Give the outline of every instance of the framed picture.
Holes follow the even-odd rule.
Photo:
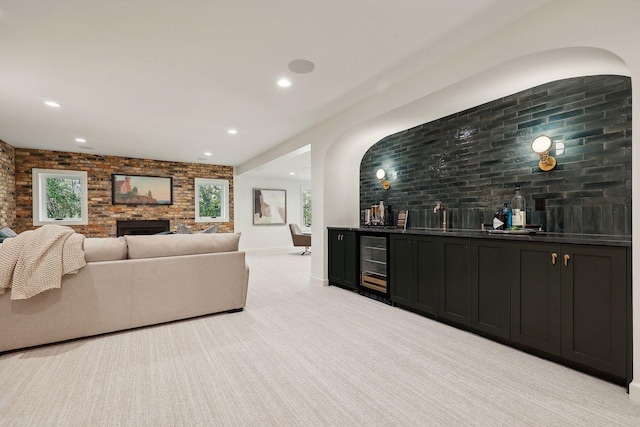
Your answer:
[[[172,177],[145,176],[133,175],[112,174],[112,204],[143,205],[172,205],[173,201]]]
[[[286,190],[270,189],[253,189],[254,203],[253,225],[277,225],[286,224]]]

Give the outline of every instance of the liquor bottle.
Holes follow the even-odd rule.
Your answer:
[[[520,185],[516,185],[515,194],[511,201],[512,217],[512,227],[516,229],[524,229],[526,224],[526,203],[525,199],[521,194]]]

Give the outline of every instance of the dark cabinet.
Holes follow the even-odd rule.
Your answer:
[[[357,288],[357,235],[354,231],[328,230],[328,256],[329,260],[328,271],[330,284],[336,285],[347,289],[354,290]]]
[[[390,232],[388,236],[389,296],[393,304],[481,334],[519,348],[619,383],[630,380],[632,355],[631,328],[631,250],[625,247],[496,238],[492,236],[481,238],[462,236],[398,233]],[[364,257],[362,266],[358,265],[357,241],[359,233],[335,229],[329,231],[329,283],[356,290],[359,273],[372,270],[371,265],[384,264],[383,258],[374,257],[375,244],[365,242]]]
[[[428,236],[413,236],[412,235],[391,235],[390,240],[390,266],[391,288],[390,293],[391,299],[394,304],[415,310],[421,313],[436,316],[438,312],[438,238]]]
[[[471,245],[471,276],[470,299],[470,326],[476,330],[497,337],[505,339],[510,339],[510,310],[511,306],[510,295],[510,251],[508,242],[480,239],[473,239]]]
[[[438,275],[439,279],[438,288],[438,316],[461,325],[470,326],[470,239],[448,237],[439,239],[438,250]]]
[[[626,248],[579,245],[558,245],[538,243],[512,243],[512,340],[516,342],[619,378],[626,378],[627,338],[627,281]]]
[[[438,315],[438,289],[439,277],[438,238],[426,236],[420,236],[415,239],[415,249],[417,266],[416,273],[416,294],[414,307],[419,311],[436,316]]]
[[[416,290],[416,265],[414,245],[415,238],[411,235],[390,235],[390,298],[393,304],[410,308],[414,308]]]
[[[558,254],[561,249],[555,245],[540,243],[512,243],[511,249],[511,283],[512,309],[511,338],[514,342],[555,355],[560,355],[561,347],[560,300],[561,294]]]
[[[624,378],[626,371],[626,340],[627,336],[626,321],[626,250],[622,248],[609,248],[573,245],[569,247],[563,247],[561,252],[562,290],[561,312],[562,328],[562,356],[566,359],[585,365],[616,376]]]

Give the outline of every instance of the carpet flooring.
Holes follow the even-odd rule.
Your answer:
[[[414,314],[335,287],[323,287],[309,283],[310,256],[297,256],[292,249],[248,251],[247,259],[251,269],[248,302],[243,312],[208,316],[0,355],[0,426],[640,426],[640,405],[630,402],[624,388]]]

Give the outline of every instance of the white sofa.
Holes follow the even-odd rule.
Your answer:
[[[244,252],[238,251],[239,234],[232,233],[214,234],[130,236],[115,238],[85,238],[84,243],[86,265],[78,273],[63,276],[61,288],[46,291],[25,300],[10,300],[10,291],[0,296],[0,352],[111,332],[220,312],[242,310],[246,302],[249,273]]]

